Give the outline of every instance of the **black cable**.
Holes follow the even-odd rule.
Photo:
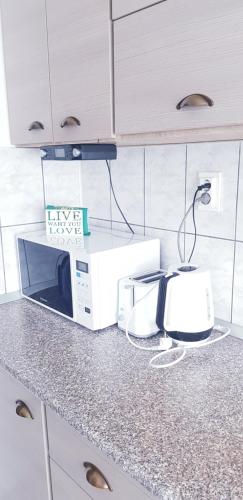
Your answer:
[[[190,256],[188,260],[190,263],[193,256],[195,250],[197,238],[197,230],[195,216],[195,208],[196,198],[199,191],[201,191],[201,189],[197,188],[197,190],[195,192],[193,200],[193,216],[192,214],[194,229],[194,241],[192,249]]]
[[[196,191],[195,192],[193,200],[193,216],[194,234],[194,241],[192,249],[188,262],[191,262],[191,260],[193,256],[195,250],[197,238],[197,232],[195,216],[195,209],[196,199],[198,192],[205,190],[207,191],[211,189],[211,183],[208,181],[203,184],[198,186]]]
[[[110,185],[115,202],[118,209],[121,215],[125,222],[132,234],[135,234],[134,231],[129,223],[126,218],[121,208],[120,207],[116,197],[113,185],[112,179],[110,166],[108,162],[108,160],[106,160],[110,182]]]

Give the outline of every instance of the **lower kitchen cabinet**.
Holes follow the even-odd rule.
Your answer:
[[[47,408],[47,421],[49,448],[49,452],[52,465],[54,460],[57,465],[71,478],[70,482],[64,477],[60,480],[65,484],[65,488],[68,488],[70,483],[70,492],[74,487],[73,482],[80,487],[80,499],[102,500],[106,499],[115,500],[148,500],[152,498],[139,484],[137,484],[125,474],[111,461],[95,447],[84,438],[51,410]],[[60,472],[51,466],[53,478],[52,479],[54,486],[54,496],[53,500],[65,500],[63,495],[55,497],[55,484],[57,480],[57,473],[60,477]],[[78,499],[78,489],[73,496],[69,493],[68,499],[73,500]],[[87,496],[82,496],[84,490]]]
[[[47,483],[42,423],[41,402],[36,398],[9,374],[1,368],[0,373],[0,387],[1,401],[0,424],[0,500],[18,500],[23,497],[26,500],[44,500],[48,499]]]
[[[2,407],[0,417],[0,500],[59,500],[129,500],[148,500],[152,498],[146,490],[124,473],[98,449],[60,418],[53,410],[42,408],[42,403],[6,371],[0,368],[0,390]]]
[[[75,482],[71,480],[69,476],[66,474],[51,460],[51,468],[52,486],[53,500],[91,500],[91,497],[86,494]]]

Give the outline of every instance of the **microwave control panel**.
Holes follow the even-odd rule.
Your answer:
[[[90,286],[90,282],[89,267],[87,262],[76,261],[76,277],[75,275],[76,283],[76,287],[77,305],[79,314],[83,314],[90,315],[91,313],[91,301]]]

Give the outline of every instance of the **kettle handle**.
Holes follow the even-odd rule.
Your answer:
[[[157,306],[156,319],[156,323],[160,331],[164,331],[164,322],[165,312],[166,300],[167,288],[168,284],[171,279],[176,277],[180,275],[177,273],[171,273],[161,277],[159,285],[158,296]]]

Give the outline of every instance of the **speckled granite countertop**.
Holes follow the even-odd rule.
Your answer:
[[[243,341],[232,336],[210,347],[190,352],[180,364],[168,370],[153,370],[147,366],[151,354],[139,351],[128,345],[124,335],[114,327],[98,333],[92,333],[55,314],[25,300],[0,305],[0,364],[100,449],[123,469],[160,499],[169,500],[243,500]]]

